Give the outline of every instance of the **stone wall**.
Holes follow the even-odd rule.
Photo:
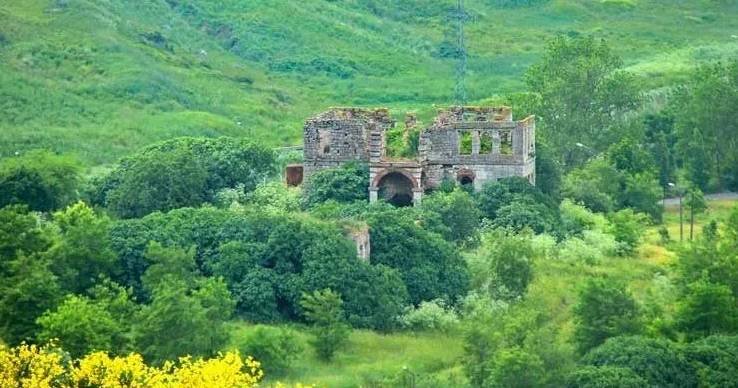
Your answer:
[[[304,129],[304,176],[306,180],[315,170],[326,168],[335,168],[348,161],[358,161],[368,163],[370,155],[370,134],[374,132],[381,133],[382,144],[384,131],[395,125],[386,109],[335,108],[309,119],[306,123]]]

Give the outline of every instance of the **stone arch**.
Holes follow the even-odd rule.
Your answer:
[[[375,176],[372,183],[372,187],[378,187],[381,180],[386,176],[394,173],[402,175],[409,180],[412,184],[412,189],[420,189],[420,185],[412,174],[403,169],[397,168],[390,168],[382,171]]]
[[[377,191],[377,196],[396,206],[412,206],[414,203],[414,194],[419,188],[417,180],[409,173],[401,169],[388,169],[377,175],[373,182],[373,186]]]
[[[471,170],[467,169],[463,169],[458,171],[457,176],[457,182],[461,185],[473,185],[475,180],[475,173]]]

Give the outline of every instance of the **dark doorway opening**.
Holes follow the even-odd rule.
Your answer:
[[[406,176],[401,173],[395,172],[391,172],[380,179],[378,186],[379,190],[378,197],[397,207],[413,206],[413,182]]]

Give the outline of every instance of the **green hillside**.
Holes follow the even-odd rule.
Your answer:
[[[129,0],[13,0],[0,2],[0,156],[39,147],[77,155],[90,165],[112,162],[132,150],[155,141],[185,135],[255,137],[273,146],[299,143],[301,123],[307,117],[332,105],[379,105],[405,109],[432,110],[432,106],[452,103],[454,66],[450,16],[456,1],[328,0],[239,1],[235,0],[153,0],[144,2]],[[629,69],[642,76],[645,89],[668,87],[695,64],[738,55],[738,21],[735,0],[574,0],[531,1],[528,7],[509,7],[517,1],[490,0],[466,0],[470,21],[466,31],[469,49],[469,98],[475,101],[523,89],[522,74],[541,54],[547,39],[557,34],[589,34],[607,39],[618,54],[623,56]]]

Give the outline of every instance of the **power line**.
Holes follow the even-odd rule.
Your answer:
[[[457,44],[457,60],[455,72],[455,90],[454,97],[456,105],[463,106],[466,104],[466,90],[465,81],[467,69],[467,52],[465,42],[465,34],[464,29],[467,19],[467,15],[465,11],[463,0],[457,0],[457,7],[453,16],[456,20]]]

